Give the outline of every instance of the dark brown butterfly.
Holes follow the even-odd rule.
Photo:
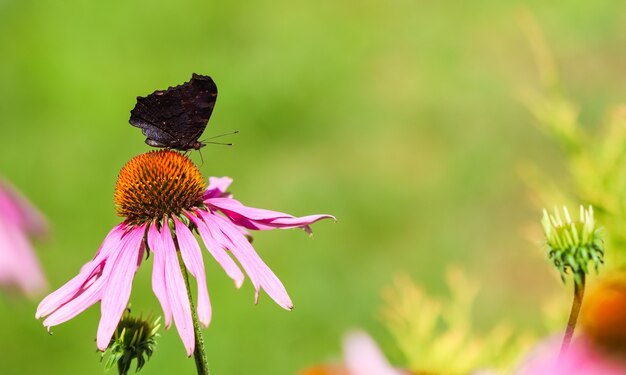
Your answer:
[[[193,149],[198,150],[206,145],[198,140],[206,126],[216,102],[217,94],[217,87],[213,80],[208,76],[199,75],[194,73],[190,81],[174,87],[170,87],[166,90],[158,90],[145,97],[137,97],[137,103],[131,111],[130,124],[141,129],[143,134],[147,137],[145,141],[148,145],[155,147],[170,148],[185,151]]]

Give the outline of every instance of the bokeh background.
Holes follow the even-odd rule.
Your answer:
[[[381,291],[399,273],[406,273],[435,295],[444,290],[443,274],[449,265],[458,265],[483,285],[476,310],[477,326],[489,327],[492,321],[506,321],[531,331],[542,320],[538,305],[561,290],[533,236],[540,213],[530,200],[518,172],[520,163],[531,161],[558,170],[558,153],[533,125],[534,120],[520,101],[520,92],[539,84],[529,46],[517,22],[520,12],[533,11],[555,53],[566,90],[582,107],[582,118],[589,124],[598,123],[607,107],[623,103],[626,96],[626,4],[621,1],[489,1],[460,3],[455,1],[291,1],[205,2],[0,0],[0,174],[25,193],[50,219],[53,236],[37,248],[52,289],[69,280],[94,253],[110,228],[121,220],[114,213],[112,194],[118,170],[133,156],[148,150],[140,131],[127,123],[136,97],[186,81],[193,72],[211,75],[219,86],[219,99],[204,137],[237,130],[233,147],[209,146],[191,155],[206,176],[233,176],[232,192],[247,204],[296,214],[331,213],[340,221],[315,223],[313,240],[296,230],[259,233],[254,242],[259,253],[285,284],[297,307],[291,313],[281,310],[264,294],[256,307],[249,281],[238,291],[218,266],[207,260],[209,286],[215,317],[204,338],[214,374],[291,374],[316,363],[339,360],[341,336],[349,329],[362,326],[374,335],[394,361],[402,361],[380,321]],[[54,329],[51,337],[33,316],[38,301],[5,294],[0,299],[0,373],[57,374],[103,372],[94,343],[99,306]],[[176,331],[163,331],[156,353],[142,374],[195,373],[194,360],[187,360]],[[150,264],[144,264],[135,280],[132,299],[134,312],[161,312],[150,286]]]

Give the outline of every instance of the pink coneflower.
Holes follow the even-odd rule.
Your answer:
[[[198,232],[208,251],[240,288],[245,276],[232,255],[248,275],[256,291],[256,301],[262,288],[279,305],[290,311],[293,305],[282,283],[257,254],[246,237],[248,229],[257,230],[299,227],[310,233],[309,225],[331,215],[314,215],[299,218],[283,213],[244,206],[225,191],[233,180],[229,178],[210,178],[208,189],[198,169],[185,155],[169,150],[147,152],[134,158],[121,169],[116,186],[115,199],[117,214],[126,218],[109,232],[94,258],[82,267],[78,275],[43,300],[37,308],[36,318],[45,317],[43,324],[48,328],[67,321],[97,302],[101,300],[101,317],[97,333],[97,345],[100,350],[105,350],[128,303],[134,274],[141,263],[147,247],[153,256],[152,288],[163,309],[166,328],[173,320],[189,356],[194,350],[195,342],[191,308],[186,286],[186,268],[197,280],[197,312],[200,323],[207,328],[211,319],[211,307],[206,283],[202,252],[193,232]]]
[[[0,179],[0,285],[10,288],[16,287],[27,295],[33,295],[45,289],[47,284],[41,268],[32,248],[29,237],[43,236],[47,231],[47,226],[43,217],[24,197]]]

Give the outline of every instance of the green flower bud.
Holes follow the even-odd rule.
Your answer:
[[[137,360],[136,372],[138,372],[152,355],[156,345],[156,337],[159,336],[157,332],[160,327],[160,317],[153,319],[150,315],[144,319],[142,316],[136,317],[131,316],[130,308],[126,310],[119,323],[108,347],[104,353],[102,353],[102,358],[108,355],[105,365],[105,369],[109,370],[116,364],[120,375],[124,375],[129,372],[133,358]]]
[[[542,221],[548,252],[548,258],[560,274],[563,283],[569,270],[571,271],[577,284],[581,283],[581,277],[589,273],[588,265],[590,261],[597,272],[604,261],[604,243],[600,231],[595,222],[591,205],[586,211],[581,204],[579,214],[579,220],[572,220],[565,206],[563,209],[564,221],[556,207],[552,216],[544,209]]]

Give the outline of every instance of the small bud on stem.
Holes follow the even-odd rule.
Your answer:
[[[597,273],[600,266],[604,261],[604,244],[599,230],[596,226],[591,205],[587,210],[580,206],[579,220],[572,220],[567,209],[563,206],[564,221],[556,208],[552,216],[544,209],[542,224],[546,238],[546,242],[548,249],[548,258],[560,274],[562,281],[566,282],[566,275],[571,271],[574,281],[574,297],[570,314],[560,352],[560,358],[566,353],[572,338],[583,299],[586,276],[589,270],[587,265],[592,262]]]

